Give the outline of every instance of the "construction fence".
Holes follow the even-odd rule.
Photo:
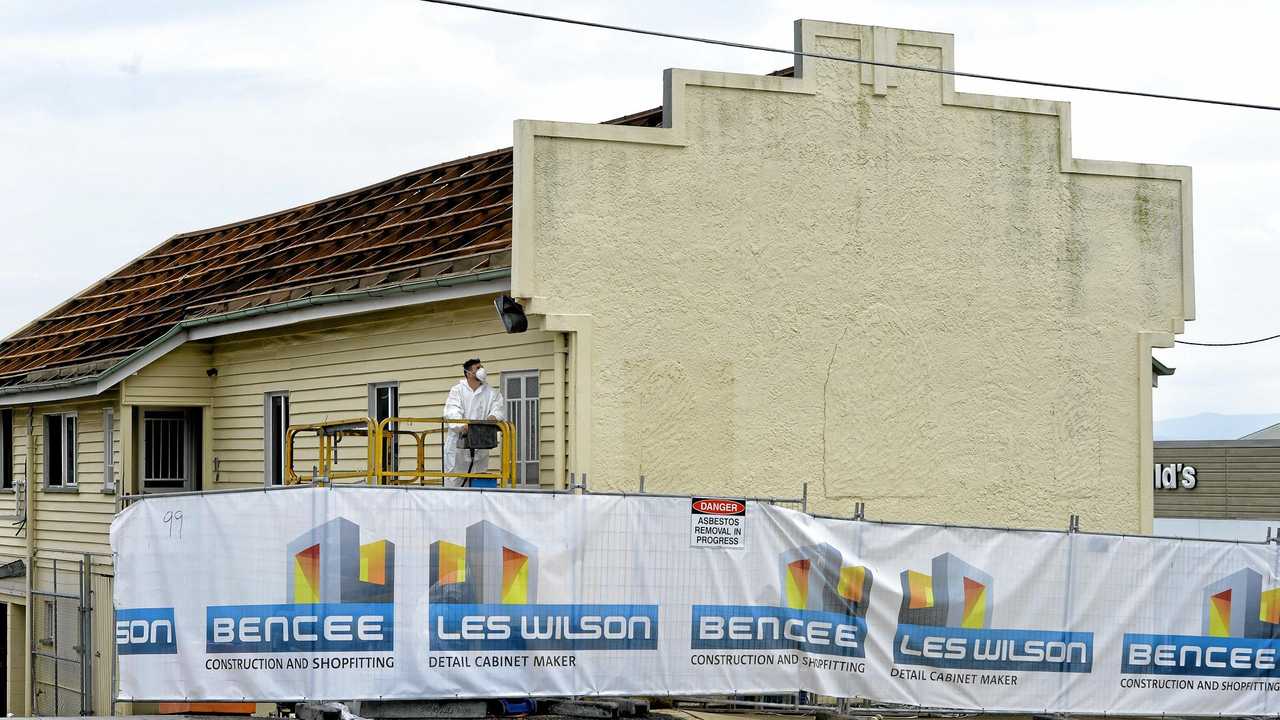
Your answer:
[[[776,695],[801,691],[839,698],[972,712],[1177,715],[1274,715],[1280,708],[1280,545],[902,524],[820,517],[754,499],[455,490],[417,487],[299,486],[282,490],[157,496],[130,505],[112,525],[120,699],[261,701],[653,695]]]

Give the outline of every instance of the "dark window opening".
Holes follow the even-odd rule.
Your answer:
[[[45,415],[44,423],[45,457],[45,486],[52,488],[74,488],[77,483],[76,451],[77,447],[77,417],[72,414]]]
[[[13,413],[11,409],[0,410],[0,489],[12,489],[14,485],[13,431]]]
[[[266,447],[265,451],[266,473],[266,484],[271,485],[284,485],[286,473],[285,463],[287,432],[290,423],[289,412],[289,399],[287,393],[267,393],[265,404],[266,420]]]
[[[182,410],[147,410],[142,413],[142,423],[140,463],[142,492],[147,493],[172,492],[197,489],[199,485],[200,461],[201,417],[199,409]]]
[[[370,415],[375,422],[380,423],[388,418],[399,417],[399,393],[398,382],[371,384],[369,401]],[[393,471],[398,470],[398,439],[395,433],[396,427],[394,422],[387,426],[388,434],[385,439],[382,451],[382,461],[384,470]]]

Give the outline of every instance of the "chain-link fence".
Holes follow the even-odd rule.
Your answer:
[[[92,713],[92,678],[91,674],[92,614],[90,583],[93,559],[87,555],[81,560],[49,560],[47,566],[49,582],[32,591],[32,707],[34,715],[49,716],[87,715]]]

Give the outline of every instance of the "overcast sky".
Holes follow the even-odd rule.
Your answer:
[[[0,336],[9,333],[172,234],[220,224],[304,203],[445,160],[509,145],[513,118],[597,121],[661,104],[661,70],[682,67],[760,73],[790,65],[790,58],[510,18],[404,0],[0,0],[0,240],[7,251],[0,267]],[[493,0],[491,4],[789,48],[796,17],[934,30],[955,33],[958,70],[1280,104],[1273,44],[1264,33],[1280,24],[1280,3],[1070,2],[825,1],[703,0],[620,2]],[[1280,333],[1280,294],[1275,291],[1280,254],[1280,114],[1058,91],[958,79],[959,90],[1072,100],[1076,157],[1186,164],[1194,168],[1197,317],[1183,338],[1221,341]],[[1177,348],[1157,355],[1178,370],[1156,393],[1157,419],[1207,412],[1257,413],[1280,412],[1280,341],[1243,349]]]

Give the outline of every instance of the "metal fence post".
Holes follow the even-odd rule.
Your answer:
[[[91,554],[84,553],[81,570],[82,576],[80,609],[80,638],[82,709],[81,715],[94,715],[93,694],[92,630],[93,626],[92,577],[93,560]]]

